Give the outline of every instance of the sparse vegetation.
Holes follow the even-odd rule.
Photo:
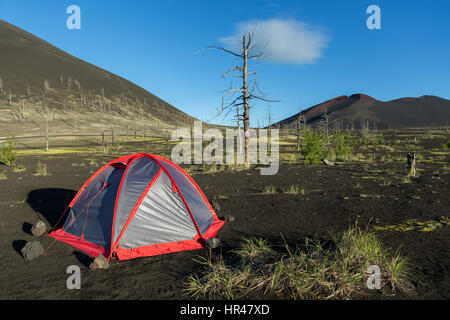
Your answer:
[[[325,156],[326,151],[325,146],[326,138],[323,132],[319,131],[305,130],[303,137],[304,140],[300,147],[300,152],[304,158],[305,164],[310,165],[317,165],[321,163]]]
[[[4,171],[0,171],[0,180],[6,180],[7,178],[7,176],[5,172]]]
[[[274,194],[278,193],[276,187],[273,185],[269,185],[265,187],[264,188],[262,192],[264,193],[262,194]]]
[[[428,232],[433,231],[437,228],[445,226],[450,226],[450,218],[443,216],[432,220],[421,221],[418,219],[409,219],[401,223],[395,225],[377,226],[372,227],[374,230],[385,231],[399,231],[397,232],[415,231]]]
[[[37,176],[47,176],[50,174],[47,171],[47,164],[43,162],[39,161],[38,160],[37,167],[34,172],[34,175]]]
[[[295,195],[301,192],[300,187],[297,185],[291,185],[286,189],[285,188],[284,193],[291,194],[295,194]],[[302,191],[304,191],[303,188]]]
[[[413,272],[408,259],[402,256],[397,252],[393,253],[386,249],[374,233],[354,227],[340,234],[333,235],[331,244],[316,240],[305,239],[305,245],[297,245],[294,249],[286,243],[283,250],[273,250],[264,239],[252,238],[244,240],[239,248],[233,251],[238,256],[230,261],[239,261],[227,263],[221,255],[216,260],[203,258],[197,261],[205,266],[204,272],[200,275],[189,276],[185,285],[185,289],[188,294],[200,298],[215,298],[242,299],[265,295],[294,299],[348,299],[357,298],[363,295],[368,277],[367,272],[369,266],[376,265],[383,271],[381,283],[385,291],[394,294],[400,291],[408,294],[412,292],[413,288],[411,281],[418,277]]]
[[[23,172],[26,171],[26,167],[22,165],[18,165],[12,170],[17,173],[19,172]]]
[[[326,156],[327,160],[348,160],[353,158],[353,152],[352,139],[350,135],[341,133],[336,133],[331,137],[330,142],[329,149]]]
[[[17,158],[16,143],[13,136],[7,136],[7,140],[0,147],[0,163],[2,163],[9,166],[14,164]]]

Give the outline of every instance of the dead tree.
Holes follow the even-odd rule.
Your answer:
[[[236,114],[238,133],[238,146],[239,154],[242,154],[243,152],[242,145],[243,147],[242,141],[241,130],[241,126],[240,124],[242,119],[239,112],[239,107],[237,107],[236,110]],[[237,161],[236,162],[237,164]]]
[[[31,85],[27,84],[27,88],[25,90],[25,94],[27,97],[28,99],[30,96],[30,86]]]
[[[297,151],[299,151],[301,146],[301,132],[303,128],[302,125],[303,122],[303,127],[305,123],[306,125],[306,121],[304,116],[301,111],[301,107],[299,105],[299,113],[297,117],[297,123],[296,128],[297,126],[297,131],[296,135],[297,135],[296,143],[296,147]]]
[[[43,90],[44,88],[44,93],[48,93],[49,89],[50,91],[50,86],[49,81],[50,80],[46,79],[44,81]]]
[[[49,150],[49,133],[48,118],[49,117],[45,116],[46,124],[46,152],[50,151]]]
[[[43,117],[44,117],[46,125],[46,136],[45,134],[46,142],[46,150],[48,153],[49,145],[49,130],[48,123],[49,111],[46,105],[44,104],[38,104],[35,108],[36,112]]]
[[[104,100],[104,89],[102,86],[101,97],[100,104],[101,110],[102,115],[104,112],[103,108]]]
[[[271,112],[271,108],[269,104],[268,109],[268,115],[267,122],[268,120],[267,132],[268,146],[268,150],[272,149],[271,148],[271,129],[272,123]]]
[[[102,131],[102,143],[101,141],[102,148],[102,152],[105,153],[105,138],[104,131]]]
[[[114,130],[113,126],[111,126],[111,144],[113,147],[115,143]]]
[[[326,144],[328,147],[329,139],[329,122],[328,111],[326,107],[322,112],[321,114],[320,129],[325,135],[326,139]]]
[[[250,140],[250,100],[260,100],[270,102],[278,102],[266,99],[262,93],[256,81],[257,75],[256,71],[249,71],[249,61],[259,59],[263,57],[265,46],[258,54],[253,54],[252,50],[256,46],[253,42],[253,34],[248,33],[248,34],[243,35],[242,44],[242,50],[238,52],[234,52],[225,48],[217,46],[212,46],[206,47],[220,50],[239,58],[241,62],[241,65],[236,66],[223,74],[224,79],[229,74],[234,78],[242,78],[242,85],[238,88],[233,88],[230,82],[230,88],[226,90],[222,97],[222,103],[217,115],[218,116],[225,111],[227,116],[230,112],[237,110],[239,106],[243,106],[242,114],[238,115],[238,121],[242,120],[244,124],[245,148],[245,166],[248,168],[250,164],[249,144]]]
[[[416,175],[416,167],[415,169],[416,161],[416,157],[415,153],[408,153],[407,156],[407,160],[408,176],[410,176],[415,177]]]

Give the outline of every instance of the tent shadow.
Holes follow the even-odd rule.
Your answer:
[[[31,223],[25,222],[24,223],[22,228],[24,232],[31,235],[32,234],[31,230],[33,226]]]
[[[77,193],[76,191],[69,189],[50,188],[46,189],[40,189],[34,190],[28,193],[27,202],[33,209],[35,211],[41,214],[45,218],[52,228],[54,228],[60,217],[59,226],[61,227],[65,220],[65,217],[61,217],[61,216],[64,211]],[[65,215],[67,218],[67,211]]]
[[[12,245],[14,249],[18,254],[22,256],[22,251],[21,253],[22,248],[26,245],[27,241],[23,240],[14,240],[12,243]]]
[[[90,265],[94,259],[87,255],[79,251],[75,250],[74,249],[73,253],[77,260],[86,267],[89,268]]]

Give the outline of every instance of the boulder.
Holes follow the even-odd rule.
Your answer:
[[[215,200],[213,200],[211,204],[212,207],[216,213],[220,211],[221,209],[219,203]]]
[[[22,254],[25,259],[26,260],[30,260],[34,259],[38,257],[44,253],[44,248],[40,242],[38,241],[31,241],[33,242],[29,242],[21,249]]]
[[[325,165],[329,166],[333,166],[334,164],[334,163],[326,159],[322,159],[324,160],[322,161]]]
[[[220,219],[225,221],[227,222],[231,222],[235,220],[235,217],[231,215],[227,215],[219,217]]]
[[[47,228],[44,222],[42,221],[38,221],[31,229],[31,234],[32,232],[33,236],[39,237],[43,235],[47,232]]]
[[[207,239],[205,244],[206,244],[207,249],[208,248],[212,248],[213,249],[219,247],[221,243],[220,239],[216,238],[209,238],[211,239]]]
[[[90,265],[89,267],[91,270],[100,269],[108,269],[109,267],[109,263],[105,256],[101,255],[98,255]]]

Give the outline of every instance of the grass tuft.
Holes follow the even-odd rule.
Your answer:
[[[38,160],[37,167],[34,172],[34,176],[47,176],[50,174],[47,171],[47,164],[40,161],[39,162]]]
[[[355,226],[339,234],[332,235],[332,243],[325,243],[318,240],[306,239],[305,244],[294,248],[286,243],[283,250],[275,250],[269,246],[266,240],[259,238],[244,239],[239,248],[232,251],[240,259],[232,259],[233,263],[227,264],[221,255],[215,260],[203,258],[199,262],[204,265],[205,269],[201,275],[190,275],[185,284],[185,289],[188,294],[197,298],[219,298],[236,299],[266,296],[293,299],[347,299],[358,298],[367,292],[368,268],[375,265],[381,269],[381,277],[382,293],[395,294],[398,290],[408,294],[415,290],[411,282],[418,277],[412,270],[409,260],[396,252],[392,253],[384,247],[382,243],[374,233],[367,230],[362,230]]]
[[[262,192],[264,194],[277,194],[278,192],[275,186],[273,185],[269,185],[265,187],[264,188]]]
[[[18,166],[14,167],[13,172],[20,173],[18,172],[23,172],[27,170],[25,166],[21,165],[16,165]]]

